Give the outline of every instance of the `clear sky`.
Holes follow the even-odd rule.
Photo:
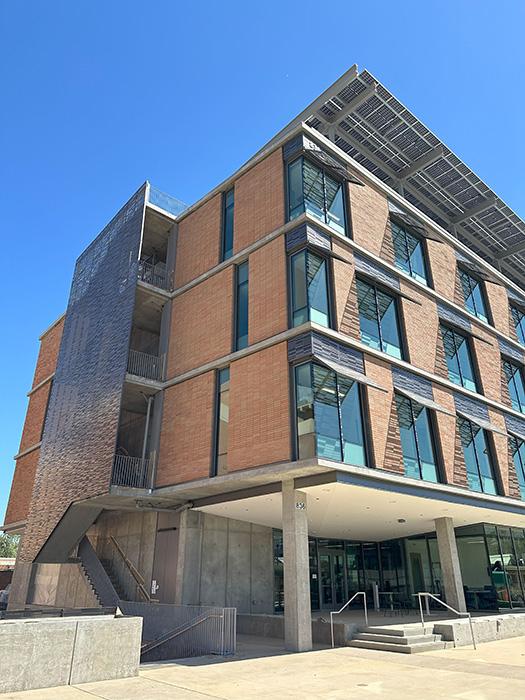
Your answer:
[[[525,217],[525,148],[523,134],[525,55],[523,51],[525,4],[520,0],[452,0],[351,2],[342,1],[188,2],[172,0],[26,0],[21,2],[0,1],[0,196],[3,261],[0,276],[3,332],[0,344],[0,524],[6,504],[37,352],[39,334],[65,309],[75,258],[145,179],[190,204],[234,171],[354,62],[373,73],[521,215]]]

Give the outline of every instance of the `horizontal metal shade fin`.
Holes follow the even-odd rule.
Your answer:
[[[489,421],[472,414],[466,411],[462,410],[457,410],[457,415],[462,417],[468,420],[482,428],[491,432],[502,435],[508,438],[508,433],[502,430],[498,427],[493,424]]]
[[[429,409],[441,412],[454,417],[455,413],[447,409],[439,404],[433,400],[421,395],[403,388],[394,387],[396,392]]]
[[[488,281],[500,285],[502,284],[500,280],[496,277],[492,275],[488,272],[481,266],[464,255],[458,251],[456,251],[456,258],[459,264],[464,268],[469,271],[473,273],[479,278],[483,280]]]
[[[391,218],[402,226],[404,226],[423,237],[432,240],[443,243],[443,239],[433,232],[425,227],[422,223],[399,207],[389,199],[388,204],[389,211]]]
[[[330,257],[350,265],[354,264],[350,261],[336,253],[332,250],[324,247],[316,243],[309,241],[307,245],[310,249],[317,251],[322,254],[326,256]]]
[[[345,366],[326,359],[320,355],[314,354],[313,359],[318,363],[333,371],[337,374],[345,377],[388,393],[388,389],[380,385],[365,375]]]

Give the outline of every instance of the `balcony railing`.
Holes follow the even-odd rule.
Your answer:
[[[189,206],[176,198],[163,192],[156,188],[150,185],[149,194],[149,202],[170,213],[177,216],[183,212]]]
[[[130,348],[128,358],[127,369],[128,373],[145,378],[153,380],[161,381],[163,374],[163,357],[159,357],[131,349]]]
[[[149,481],[151,461],[149,458],[134,457],[126,455],[116,454],[114,458],[112,477],[111,483],[114,485],[145,489],[149,487]]]
[[[169,291],[171,287],[170,275],[168,275],[165,264],[163,263],[158,263],[154,264],[141,260],[140,259],[138,267],[138,279],[161,289]]]

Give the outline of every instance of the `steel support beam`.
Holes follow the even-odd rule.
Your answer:
[[[328,123],[336,123],[341,121],[349,114],[369,99],[369,98],[377,93],[377,83],[373,83],[368,86],[360,93],[354,97],[351,101],[331,117],[322,116]],[[338,106],[332,102],[329,106],[332,108]]]
[[[471,208],[466,210],[462,213],[455,216],[451,218],[451,224],[457,224],[462,222],[469,218],[473,217],[482,212],[493,206],[496,202],[496,197],[491,197],[484,200],[478,204]]]
[[[423,168],[433,163],[443,155],[444,151],[443,147],[441,145],[431,150],[416,160],[411,164],[399,172],[398,176],[400,180],[404,180]]]

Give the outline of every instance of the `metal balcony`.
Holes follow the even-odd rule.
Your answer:
[[[171,277],[167,272],[165,263],[159,262],[155,264],[140,260],[138,266],[138,279],[158,288],[169,292],[171,288]]]
[[[111,483],[113,485],[144,489],[149,487],[149,482],[151,461],[149,458],[135,457],[126,455],[116,454],[114,458]]]
[[[152,355],[135,350],[129,349],[127,368],[128,373],[152,380],[161,381],[163,377],[163,357]]]

